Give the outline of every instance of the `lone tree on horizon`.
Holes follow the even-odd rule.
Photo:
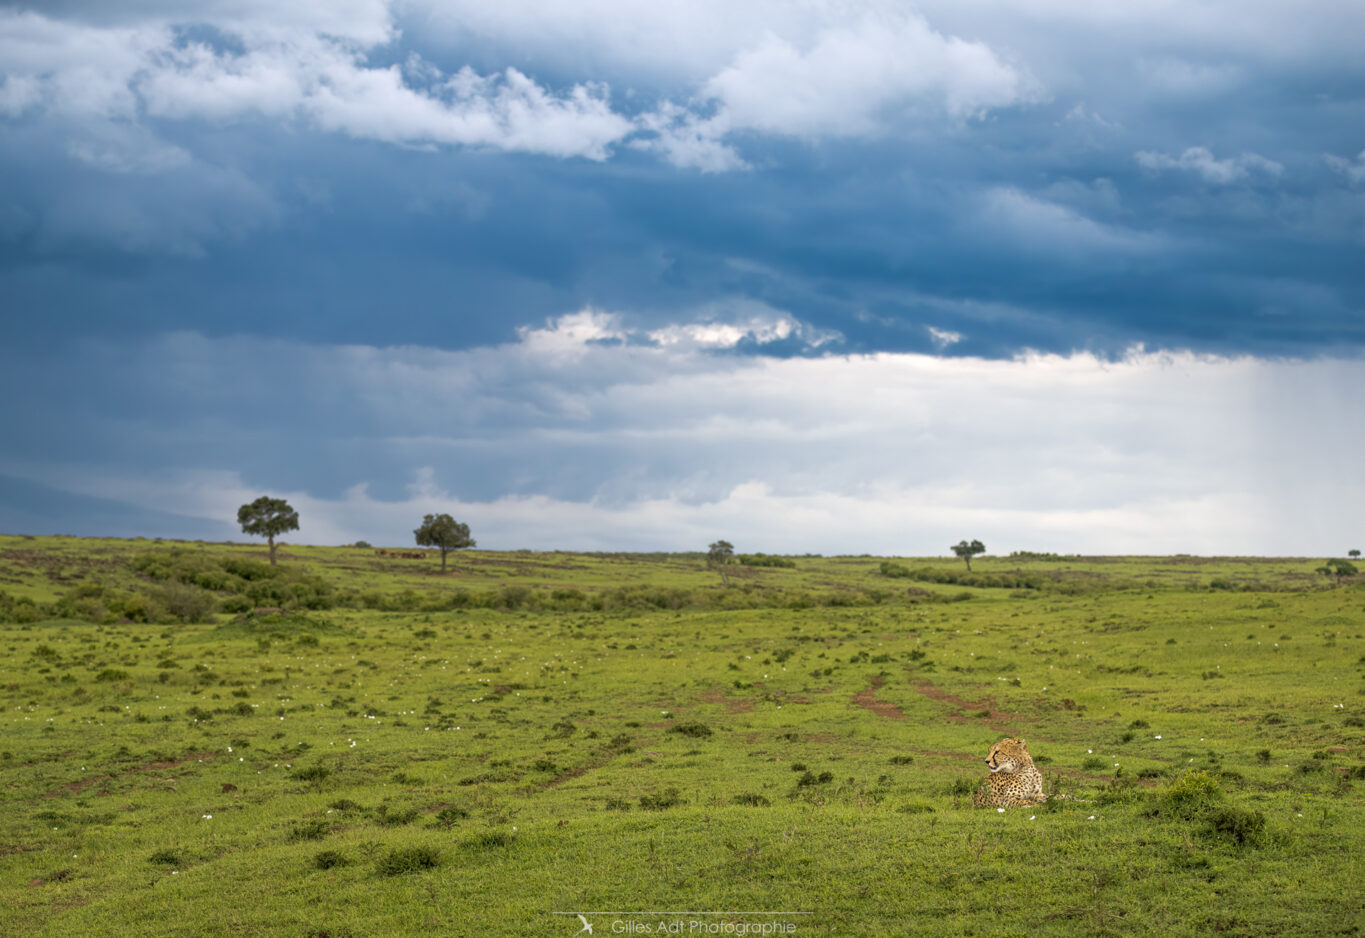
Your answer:
[[[956,555],[965,560],[968,571],[971,571],[971,557],[978,554],[984,553],[986,549],[985,545],[979,540],[972,540],[969,544],[965,539],[951,548]]]
[[[1359,558],[1361,555],[1361,551],[1358,549],[1352,549],[1348,551],[1348,556],[1352,558]]]
[[[476,546],[475,540],[471,537],[468,524],[457,522],[448,514],[443,513],[438,515],[428,514],[424,517],[422,524],[414,533],[417,545],[440,549],[442,562],[441,573],[446,573],[447,552],[451,550],[469,548]]]
[[[719,540],[709,545],[707,557],[707,565],[718,570],[724,585],[728,586],[729,578],[728,566],[733,558],[734,548],[730,542],[723,540]]]
[[[239,508],[237,519],[244,533],[267,537],[269,545],[269,558],[272,566],[276,565],[276,550],[275,537],[288,531],[299,529],[299,515],[285,500],[261,496],[253,502]]]

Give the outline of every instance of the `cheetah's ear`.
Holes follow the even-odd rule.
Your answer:
[[[1022,738],[1018,738],[1018,742],[1021,748],[1026,748],[1026,741]]]

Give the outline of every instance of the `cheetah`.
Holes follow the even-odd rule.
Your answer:
[[[995,807],[999,808],[1037,804],[1048,800],[1042,791],[1042,778],[1027,750],[1025,740],[1018,738],[1005,738],[991,747],[986,762],[992,773],[974,795],[974,806],[979,807]]]

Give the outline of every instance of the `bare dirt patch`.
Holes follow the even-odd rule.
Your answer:
[[[881,676],[874,676],[871,680],[871,688],[858,692],[851,701],[856,705],[872,712],[878,716],[890,719],[904,719],[906,714],[897,706],[888,702],[876,700],[875,691],[886,684]]]
[[[744,698],[732,697],[727,697],[724,692],[717,689],[711,689],[702,693],[701,699],[708,703],[725,705],[728,713],[752,712],[755,708],[752,701]]]
[[[56,797],[62,792],[79,793],[89,787],[98,783],[107,783],[114,778],[139,773],[175,768],[193,761],[201,762],[213,757],[216,753],[204,751],[191,753],[179,759],[154,761],[135,766],[113,773],[95,775],[63,784],[59,789],[47,793],[47,797]]]
[[[961,760],[978,761],[980,757],[967,753],[951,751],[927,750],[910,750],[916,753],[922,755]]]
[[[972,723],[979,719],[984,719],[991,728],[1004,731],[1004,724],[1015,722],[1018,718],[1010,713],[996,709],[994,702],[989,697],[975,702],[958,697],[939,688],[926,681],[922,681],[915,685],[916,692],[937,702],[948,704],[968,713],[946,713],[947,720],[957,723]]]

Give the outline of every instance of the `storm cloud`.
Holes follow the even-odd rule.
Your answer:
[[[306,503],[304,535],[326,542],[405,530],[403,518],[432,501],[479,521],[490,546],[688,546],[719,535],[760,549],[934,550],[967,534],[1031,549],[1308,551],[1360,528],[1336,496],[1303,487],[1300,473],[1359,460],[1362,431],[1335,415],[1357,385],[1365,331],[1365,135],[1365,8],[1345,0],[1300,9],[1273,3],[902,3],[385,0],[292,3],[51,0],[0,7],[0,382],[7,400],[0,527],[223,532],[223,504],[260,489]]]

